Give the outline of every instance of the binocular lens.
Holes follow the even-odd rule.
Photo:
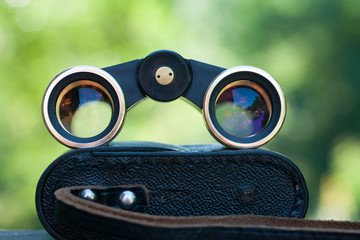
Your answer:
[[[86,138],[95,136],[102,132],[109,124],[112,118],[113,110],[113,104],[109,93],[104,87],[93,81],[85,80],[81,80],[72,83],[63,89],[58,98],[56,105],[56,115],[63,128],[76,137]]]
[[[234,136],[243,138],[255,135],[263,130],[267,125],[271,117],[271,103],[268,94],[258,85],[252,82],[243,80],[228,84],[218,95],[215,105],[215,116],[219,124],[225,131]]]
[[[42,110],[44,121],[49,131],[58,141],[67,146],[75,148],[83,148],[100,146],[108,142],[115,137],[121,128],[125,115],[126,108],[124,95],[121,88],[115,79],[108,73],[101,69],[89,66],[77,66],[68,69],[57,75],[51,82],[45,92],[42,106]]]
[[[274,137],[281,127],[285,117],[286,108],[284,95],[278,83],[267,73],[261,69],[249,66],[240,66],[228,69],[220,73],[209,86],[204,97],[203,112],[206,124],[211,134],[220,142],[232,148],[256,148],[266,143]]]

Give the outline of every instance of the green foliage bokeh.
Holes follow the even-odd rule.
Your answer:
[[[34,199],[36,184],[44,169],[67,149],[53,139],[44,126],[41,114],[41,100],[47,85],[56,74],[72,66],[85,65],[104,67],[144,57],[155,50],[164,49],[174,50],[183,56],[227,68],[240,65],[252,65],[266,70],[280,83],[287,97],[288,109],[287,119],[280,133],[265,147],[286,155],[300,167],[306,179],[310,194],[309,218],[360,220],[360,114],[357,110],[360,105],[359,91],[360,87],[360,2],[350,1],[316,1],[306,0],[298,2],[284,0],[274,1],[255,0],[202,1],[179,0],[167,1],[156,0],[142,1],[110,1],[0,0],[0,7],[0,178],[0,229],[36,229],[41,227],[36,215]],[[147,100],[130,111],[117,141],[135,140],[156,141],[179,144],[190,144],[215,142],[207,131],[200,113],[180,100],[165,104]]]

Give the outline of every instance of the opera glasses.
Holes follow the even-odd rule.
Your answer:
[[[249,66],[240,66],[227,69],[184,58],[172,51],[157,51],[144,58],[100,69],[88,66],[77,66],[66,70],[57,75],[48,86],[43,98],[42,110],[44,121],[49,131],[60,143],[73,148],[82,148],[100,146],[112,140],[120,132],[127,111],[148,96],[154,100],[168,102],[183,96],[198,108],[202,110],[206,125],[213,137],[221,143],[232,148],[256,148],[266,143],[273,138],[282,126],[286,112],[285,100],[283,92],[277,81],[266,72],[258,68]]]

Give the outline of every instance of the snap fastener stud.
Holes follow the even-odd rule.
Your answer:
[[[121,193],[119,197],[119,204],[121,208],[128,210],[134,207],[137,201],[136,196],[132,191],[126,190]]]
[[[96,195],[92,190],[88,189],[83,189],[85,190],[80,191],[78,195],[80,197],[86,200],[92,201],[96,201],[97,200],[97,196]]]

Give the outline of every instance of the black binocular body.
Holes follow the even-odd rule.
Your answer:
[[[227,69],[189,59],[185,59],[173,51],[162,50],[153,53],[144,58],[104,68],[99,68],[87,66],[77,66],[66,70],[57,75],[49,85],[44,95],[42,109],[44,121],[51,134],[61,143],[72,148],[83,148],[100,146],[109,142],[119,133],[124,122],[126,112],[142,100],[148,97],[158,101],[167,102],[182,97],[186,99],[202,112],[206,125],[213,137],[221,143],[232,148],[256,148],[266,143],[273,138],[280,129],[284,121],[286,113],[285,97],[280,86],[272,76],[259,68],[248,66],[240,66]],[[91,122],[87,126],[84,122]]]

